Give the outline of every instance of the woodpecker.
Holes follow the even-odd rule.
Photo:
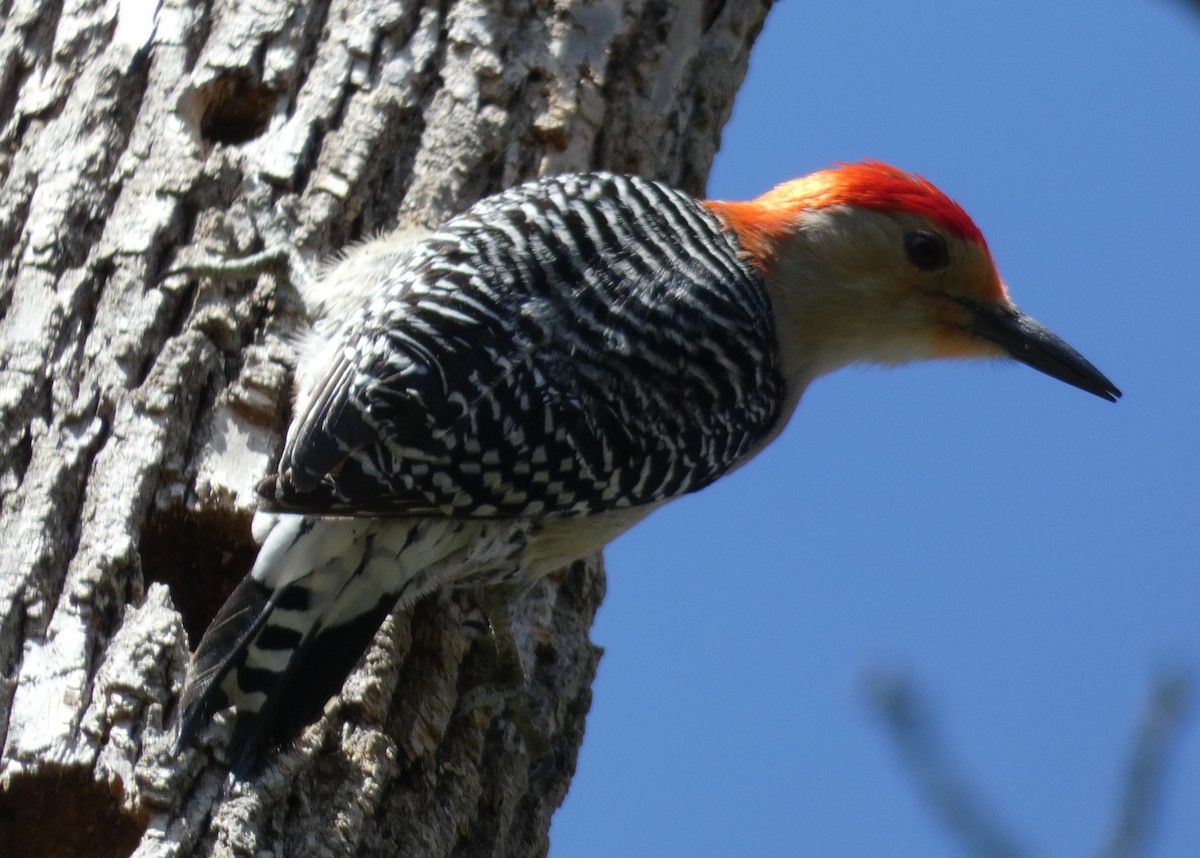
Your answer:
[[[247,773],[266,746],[295,736],[339,687],[388,613],[435,589],[529,581],[597,550],[668,500],[699,490],[748,461],[779,434],[811,381],[850,363],[893,364],[932,358],[1012,358],[1106,400],[1117,401],[1119,390],[1080,354],[1012,304],[980,230],[962,208],[925,179],[876,161],[824,169],[745,202],[702,201],[655,181],[600,172],[540,179],[485,199],[429,234],[395,233],[353,249],[303,296],[322,313],[297,360],[295,413],[276,473],[263,482],[255,530],[262,547],[250,572],[216,616],[193,656],[182,701],[181,746],[224,706],[236,710],[230,758],[234,774]]]

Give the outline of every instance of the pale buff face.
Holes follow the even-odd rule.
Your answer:
[[[970,313],[964,301],[980,304],[1010,303],[986,247],[976,240],[962,238],[924,215],[834,207],[798,213],[795,231],[776,248],[769,280],[782,323],[793,330],[780,338],[800,342],[797,371],[810,378],[851,363],[897,364],[919,359],[950,357],[999,357],[1004,353],[993,344],[967,332]],[[914,260],[913,241],[924,241],[925,256]]]

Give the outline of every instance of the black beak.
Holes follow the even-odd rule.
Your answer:
[[[1062,339],[1033,319],[1011,306],[962,301],[971,313],[972,320],[966,328],[970,333],[996,344],[1017,360],[1054,378],[1110,401],[1114,402],[1122,395],[1112,382]]]

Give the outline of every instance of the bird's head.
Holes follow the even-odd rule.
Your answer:
[[[744,250],[765,276],[781,327],[780,340],[788,370],[802,386],[821,374],[855,362],[894,364],[929,358],[1014,358],[1046,374],[1114,402],[1121,392],[1079,353],[1012,304],[982,234],[964,210],[926,180],[878,162],[869,161],[822,171],[784,184],[749,202],[708,202],[709,208],[736,233]]]

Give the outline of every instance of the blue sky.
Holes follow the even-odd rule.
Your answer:
[[[710,197],[741,199],[836,160],[877,158],[926,175],[966,207],[984,231],[1015,301],[1094,361],[1127,395],[1114,406],[1016,364],[943,364],[844,371],[814,384],[782,439],[740,472],[653,515],[608,550],[609,592],[592,635],[605,649],[575,783],[553,826],[551,856],[961,856],[919,797],[865,698],[866,678],[886,670],[910,674],[927,694],[954,758],[1031,856],[1097,855],[1113,820],[1131,737],[1153,679],[1163,669],[1200,667],[1200,175],[1200,16],[1180,0],[968,3],[782,0],[767,21],[711,177]],[[1154,856],[1200,853],[1200,721],[1191,719],[1175,751]]]

